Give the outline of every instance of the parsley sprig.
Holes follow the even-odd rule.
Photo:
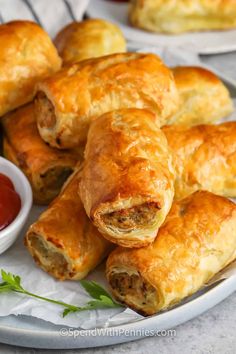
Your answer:
[[[45,301],[59,305],[65,308],[62,314],[64,318],[67,314],[88,310],[92,310],[106,308],[114,308],[121,307],[121,305],[115,302],[107,291],[101,287],[97,282],[91,281],[81,280],[80,283],[86,291],[93,299],[93,300],[88,301],[86,305],[82,307],[65,303],[65,302],[52,299],[40,296],[30,292],[23,288],[21,284],[21,280],[20,276],[7,272],[2,269],[1,271],[2,283],[0,283],[0,293],[7,292],[14,292],[19,293]]]

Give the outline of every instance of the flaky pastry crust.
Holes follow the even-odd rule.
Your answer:
[[[39,132],[43,139],[51,145],[60,148],[71,148],[85,143],[90,123],[95,118],[109,111],[124,108],[147,108],[157,114],[158,119],[157,124],[164,125],[170,115],[175,113],[178,107],[179,99],[172,72],[167,68],[157,56],[152,54],[125,53],[111,55],[80,62],[67,67],[53,76],[39,83],[37,87],[38,95],[35,104]]]
[[[1,122],[4,128],[4,145],[3,143],[4,156],[19,167],[29,179],[33,192],[34,202],[37,204],[47,204],[53,200],[59,193],[65,181],[73,171],[78,161],[82,159],[82,154],[76,151],[60,151],[47,145],[41,138],[38,132],[34,112],[34,107],[31,103],[15,111],[10,113],[2,118]]]
[[[184,126],[167,126],[162,129],[166,136],[173,155],[173,161],[176,172],[175,191],[175,198],[180,199],[197,190],[207,190],[219,195],[230,197],[236,197],[236,122],[228,122],[218,125],[201,125],[189,128]]]
[[[14,21],[0,25],[0,71],[1,75],[0,86],[0,117],[18,107],[31,101],[34,96],[34,89],[35,85],[38,81],[47,77],[60,69],[61,64],[61,60],[58,55],[57,51],[47,33],[39,26],[36,23],[28,21]]]
[[[115,53],[119,53],[126,52],[126,41],[119,27],[110,22],[100,19],[89,19],[81,22],[72,22],[60,31],[57,35],[54,42],[62,59],[64,64],[71,64],[86,59],[98,57]]]
[[[186,67],[177,67],[172,69],[177,87],[180,97],[180,106],[177,112],[170,117],[167,124],[182,124],[191,126],[201,124],[212,124],[226,117],[233,112],[233,103],[227,88],[219,78],[215,74],[210,71],[200,67]]]
[[[51,275],[61,280],[69,279],[74,280],[82,279],[104,259],[112,248],[112,245],[102,237],[87,217],[80,199],[77,193],[80,176],[79,172],[75,172],[71,177],[58,197],[52,202],[47,210],[43,212],[39,218],[29,229],[25,238],[25,244],[35,261],[40,267]]]
[[[233,0],[156,0],[132,0],[129,14],[129,18],[132,25],[149,31],[174,34],[191,31],[212,30],[221,30],[235,28],[236,26],[236,2]]]
[[[137,311],[145,315],[151,315],[174,306],[184,299],[197,291],[217,273],[236,258],[236,205],[227,199],[204,191],[199,191],[180,201],[174,203],[164,224],[160,229],[154,243],[145,248],[135,249],[127,249],[120,247],[114,250],[108,258],[106,272],[108,281],[115,298]]]
[[[115,243],[127,247],[141,247],[148,244],[154,240],[158,229],[164,221],[172,203],[174,191],[173,187],[175,176],[172,164],[171,154],[165,136],[155,123],[156,119],[155,115],[149,111],[136,109],[125,109],[107,113],[92,122],[89,132],[85,153],[85,161],[79,189],[80,196],[87,214],[105,237]]]

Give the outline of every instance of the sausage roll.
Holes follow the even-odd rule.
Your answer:
[[[31,254],[38,265],[47,272],[59,280],[71,279],[75,280],[83,278],[101,262],[107,255],[112,248],[112,244],[103,238],[87,217],[80,199],[77,193],[80,176],[79,172],[75,172],[69,180],[59,196],[51,203],[49,207],[29,229],[25,238],[25,244]]]
[[[205,69],[198,67],[177,67],[173,69],[175,81],[180,95],[180,106],[177,112],[170,117],[167,124],[179,124],[192,125],[213,123],[227,116],[233,112],[233,104],[228,90],[218,77],[213,73]]]
[[[72,172],[78,160],[81,159],[78,152],[66,151],[62,151],[49,147],[41,138],[38,132],[32,104],[29,104],[3,117],[2,121],[5,135],[4,140],[4,153],[5,157],[17,165],[25,174],[28,178],[31,184],[35,203],[40,204],[47,204],[58,195],[62,186],[67,178]]]
[[[155,123],[155,115],[149,111],[136,109],[124,109],[110,112],[93,121],[90,128],[85,153],[85,162],[79,188],[80,195],[87,214],[105,237],[115,243],[127,247],[141,247],[153,241],[160,226],[168,213],[172,203],[174,192],[174,173],[171,154],[165,136]]]
[[[1,75],[0,86],[0,116],[32,100],[34,95],[34,85],[40,80],[59,70],[61,65],[61,60],[58,55],[57,51],[46,32],[35,23],[28,21],[15,21],[0,25],[0,71]]]
[[[38,84],[38,93],[35,102],[36,112],[39,131],[43,139],[51,145],[60,148],[70,148],[85,143],[90,122],[97,117],[112,110],[126,108],[147,108],[158,114],[158,123],[164,125],[168,117],[178,109],[179,99],[172,72],[164,65],[158,57],[152,54],[125,53],[112,55],[80,62],[65,68],[58,73]]]
[[[167,126],[162,128],[166,136],[173,155],[173,161],[176,172],[175,191],[175,198],[180,199],[195,191],[200,189],[207,190],[219,195],[230,197],[236,197],[236,122],[230,122],[217,125],[202,125],[188,128],[183,126]]]
[[[102,56],[115,53],[121,53],[126,51],[126,41],[119,27],[107,21],[100,19],[89,19],[82,22],[73,22],[68,25],[59,32],[54,42],[62,59],[64,64],[73,63],[83,60]]]
[[[176,34],[190,31],[213,30],[221,30],[235,28],[236,26],[236,4],[235,0],[152,0],[132,0],[129,15],[130,21],[133,26],[141,28],[150,31],[162,33]]]
[[[236,205],[228,199],[203,191],[199,191],[182,200],[174,203],[164,224],[160,229],[154,243],[145,248],[137,249],[127,249],[119,247],[108,256],[106,274],[114,297],[143,315],[151,315],[171,307],[197,291],[217,273],[236,258]]]

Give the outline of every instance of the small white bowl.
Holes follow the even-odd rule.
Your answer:
[[[12,223],[7,226],[7,227],[0,231],[0,254],[6,250],[14,243],[16,239],[23,227],[28,217],[32,204],[32,192],[31,187],[25,175],[21,172],[19,168],[12,163],[5,159],[0,156],[0,173],[4,174],[11,179],[14,185],[16,191],[19,195],[21,200],[21,208],[17,216]]]

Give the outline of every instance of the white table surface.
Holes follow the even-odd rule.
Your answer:
[[[29,349],[0,344],[0,354],[21,353],[27,354],[40,353],[47,354],[51,353],[56,354],[78,353],[91,354],[95,353],[100,354],[108,354],[112,353],[117,354],[123,353],[136,354],[151,354],[155,353],[166,354],[218,354],[232,354],[236,353],[236,338],[235,334],[236,322],[236,292],[220,304],[197,318],[175,328],[176,332],[176,337],[151,337],[137,341],[119,345],[92,349],[70,350],[51,350]],[[236,79],[236,52],[233,53],[203,57],[203,61],[208,64],[213,66],[229,77]]]

